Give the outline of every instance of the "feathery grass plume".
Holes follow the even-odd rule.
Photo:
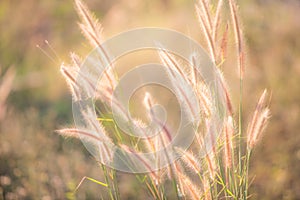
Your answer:
[[[95,113],[90,109],[87,109],[83,114],[84,119],[90,127],[92,127],[98,137],[101,137],[104,142],[99,146],[100,148],[99,152],[100,154],[100,158],[102,162],[105,161],[104,163],[106,163],[106,161],[111,161],[113,157],[113,156],[111,153],[111,148],[109,147],[113,146],[113,143],[111,139],[107,134],[105,129],[103,125],[97,121],[97,117]]]
[[[244,78],[245,66],[245,56],[243,40],[243,36],[240,23],[237,14],[237,6],[234,0],[229,0],[230,11],[233,25],[234,29],[235,38],[236,42],[236,46],[238,62],[240,77],[242,79]]]
[[[206,128],[205,143],[203,144],[203,148],[206,154],[204,159],[211,179],[213,180],[214,179],[217,172],[217,164],[216,166],[217,153],[216,146],[215,146],[217,139],[215,136],[215,130],[214,128],[215,124],[213,124],[211,120],[207,120],[206,123]]]
[[[218,31],[217,33],[220,24],[221,14],[221,12],[223,4],[223,0],[219,0],[217,6],[216,13],[215,11],[215,16],[213,22],[212,37],[214,41],[218,41],[217,40]]]
[[[209,178],[208,178],[204,175],[202,179],[203,189],[203,194],[204,198],[202,199],[207,200],[212,200],[211,190],[211,186],[210,183]]]
[[[142,143],[145,150],[147,150],[147,152],[155,153],[153,157],[154,160],[156,165],[155,164],[156,167],[155,168],[157,169],[161,167],[160,165],[161,157],[157,152],[161,150],[162,144],[158,144],[159,140],[160,141],[158,136],[148,136],[147,134],[147,130],[144,129],[147,127],[141,120],[136,120],[135,118],[133,124],[134,122],[136,129],[134,130],[138,131],[137,135],[138,135],[141,137],[143,137]],[[150,177],[156,185],[162,184],[163,178],[162,174],[162,170],[158,170],[150,174]]]
[[[234,195],[241,198],[247,198],[248,188],[248,176],[249,160],[248,151],[245,153],[248,155],[245,155],[247,159],[243,159],[243,149],[245,144],[243,140],[243,119],[242,115],[243,109],[243,82],[245,70],[245,55],[243,36],[242,31],[237,12],[237,6],[234,0],[229,0],[230,14],[231,17],[232,27],[234,34],[236,46],[236,54],[237,63],[239,74],[239,96],[238,119],[238,123],[237,146],[238,144],[237,151],[237,162],[238,160],[237,168],[240,178],[234,178],[240,180],[234,180],[241,183],[237,189],[237,186]]]
[[[187,115],[193,120],[198,120],[202,115],[203,119],[195,131],[195,137],[198,143],[191,144],[199,151],[199,155],[179,148],[174,148],[177,154],[183,154],[180,161],[171,162],[171,154],[166,149],[171,146],[173,133],[169,125],[163,122],[156,116],[152,108],[154,104],[153,99],[148,92],[145,95],[143,103],[149,114],[149,118],[159,126],[160,133],[154,136],[148,137],[147,126],[140,119],[131,118],[125,106],[117,98],[113,98],[113,92],[118,81],[117,77],[109,58],[109,53],[101,46],[102,38],[102,28],[98,21],[81,0],[75,0],[76,8],[82,22],[79,25],[84,35],[91,44],[96,49],[98,57],[87,61],[96,68],[86,74],[80,70],[83,61],[76,54],[71,53],[72,67],[62,64],[61,71],[70,87],[73,95],[78,100],[82,98],[78,91],[84,89],[89,93],[112,109],[118,118],[129,122],[143,139],[137,142],[133,139],[128,141],[135,145],[131,147],[126,146],[121,138],[114,143],[125,153],[134,154],[132,166],[141,166],[151,172],[139,180],[147,186],[151,195],[156,199],[166,200],[165,180],[170,179],[173,183],[178,199],[218,199],[222,198],[246,199],[248,195],[248,173],[250,152],[259,139],[270,113],[269,109],[263,106],[266,96],[266,92],[264,92],[258,103],[252,120],[247,129],[247,142],[243,141],[241,136],[242,124],[241,114],[242,110],[242,87],[240,87],[239,128],[239,137],[234,138],[233,106],[229,94],[229,89],[221,72],[218,80],[219,92],[226,103],[227,115],[223,126],[224,136],[220,142],[215,130],[218,124],[213,124],[212,113],[216,110],[212,95],[197,69],[201,60],[196,53],[190,54],[191,62],[188,76],[185,70],[186,66],[176,60],[174,56],[158,45],[161,62],[166,66],[166,73],[173,86],[175,94],[179,101],[183,103]],[[244,75],[244,41],[237,14],[237,7],[234,0],[229,0],[230,13],[233,26],[229,26],[223,19],[222,10],[225,0],[217,0],[217,6],[213,6],[211,0],[199,0],[195,6],[197,16],[205,37],[209,54],[214,63],[220,67],[226,60],[227,46],[229,28],[233,29],[238,57],[237,65],[240,71],[240,86]],[[109,149],[105,148],[104,144],[108,141],[113,145],[112,140],[105,132],[105,126],[92,110],[87,110],[83,115],[84,120],[94,131],[83,129],[63,129],[58,131],[61,135],[83,139],[98,144],[99,155],[104,158]],[[144,148],[150,152],[160,152],[153,156],[156,161],[156,169],[161,167],[162,161],[167,161],[171,164],[165,168],[156,170],[152,169],[154,163],[140,153]],[[108,189],[111,194],[116,186],[116,177],[113,177],[102,165],[105,175]],[[190,98],[191,90],[186,84],[190,84],[197,98],[196,102]],[[195,177],[188,176],[195,173],[202,184],[196,185]],[[241,154],[245,144],[248,148],[245,156]],[[110,199],[119,199],[119,194],[115,193]],[[103,74],[100,80],[95,80],[99,78],[93,74]],[[200,107],[200,114],[195,107],[197,102]],[[237,153],[238,163],[235,163],[235,150]],[[233,143],[237,138],[238,148]],[[200,155],[202,149],[206,155]],[[216,8],[214,13],[210,8]],[[127,165],[132,165],[130,160]],[[112,155],[106,158],[111,159]],[[77,78],[81,80],[76,82]]]
[[[107,138],[103,138],[100,136],[95,132],[90,130],[74,128],[64,128],[66,129],[62,129],[55,131],[59,134],[65,137],[69,137],[83,140],[87,142],[97,148],[98,148],[99,158],[102,163],[106,163],[112,160],[113,156],[110,152],[110,148],[106,145],[108,142]]]
[[[159,140],[158,136],[152,137],[153,136],[149,137],[146,134],[148,133],[144,133],[146,138],[148,138],[145,141],[147,147],[150,152],[158,152],[156,151],[160,150],[161,144],[159,141]],[[148,112],[149,110],[150,112],[149,116],[148,116],[150,120],[154,120],[155,116],[155,115],[151,109],[152,108],[154,104],[152,96],[151,97],[150,93],[146,92],[144,96],[143,104],[144,104]],[[147,126],[143,123],[141,124],[142,126],[140,127],[145,127]],[[159,160],[159,158],[155,158],[158,160]]]
[[[161,60],[164,65],[169,67],[177,72],[183,79],[184,80],[190,83],[192,83],[188,76],[186,74],[183,70],[180,65],[174,57],[174,56],[170,54],[167,50],[163,49],[163,47],[160,47],[159,52],[159,56]],[[171,71],[170,72],[175,78],[176,74]]]
[[[227,22],[224,33],[223,34],[220,47],[220,51],[219,55],[221,59],[221,63],[226,59],[227,53],[227,48],[228,38],[228,34],[229,26]]]
[[[180,99],[180,101],[184,103],[187,108],[187,111],[189,111],[189,114],[192,119],[192,121],[196,121],[198,119],[198,115],[199,115],[193,105],[195,105],[191,100],[189,97],[193,95],[189,93],[187,93],[191,90],[188,88],[184,88],[184,86],[188,83],[192,83],[189,79],[181,69],[179,65],[176,61],[175,58],[163,49],[159,49],[159,55],[162,62],[166,67],[166,71],[176,92],[176,96]]]
[[[209,93],[209,90],[205,84],[201,83],[199,83],[196,92],[197,90],[197,95],[199,99],[199,104],[201,108],[202,112],[203,110],[204,117],[208,117],[207,118],[211,116],[213,109],[212,100]]]
[[[270,112],[268,108],[266,108],[260,113],[256,122],[255,129],[254,128],[253,133],[249,139],[248,145],[251,150],[258,142],[260,138],[261,134],[265,128],[268,120],[270,116]]]
[[[196,144],[199,149],[205,149],[204,136],[202,134],[202,130],[200,131],[201,130],[197,130],[197,132],[195,134]]]
[[[112,91],[108,91],[105,93],[101,93],[101,91],[97,91],[98,93],[98,99],[99,97],[102,98],[105,102],[109,102],[109,105],[113,111],[114,116],[116,119],[116,117],[120,120],[127,121],[125,122],[130,122],[131,117],[130,116],[124,105],[119,101],[115,98],[112,97],[112,93],[111,96],[109,93]]]
[[[202,195],[201,188],[199,187],[191,181],[189,177],[182,173],[178,173],[178,176],[179,178],[182,182],[182,187],[183,189],[190,199],[194,200],[198,200],[200,199]]]
[[[70,82],[71,85],[75,87],[75,86],[78,87],[76,82],[76,78],[78,74],[78,69],[73,67],[68,66],[63,63],[62,63],[60,67],[60,70],[63,75],[68,82]]]
[[[215,52],[215,47],[214,43],[210,30],[209,26],[206,21],[204,16],[203,11],[198,5],[195,6],[196,10],[196,13],[202,29],[206,39],[208,48],[209,50],[212,61],[215,63],[216,59]],[[202,0],[200,0],[201,3]]]
[[[123,144],[120,144],[120,147],[126,152],[130,153],[135,156],[136,159],[140,161],[143,165],[155,179],[159,179],[155,173],[154,169],[152,168],[149,160],[139,152],[135,149],[129,147]]]
[[[76,78],[78,74],[77,69],[71,68],[72,67],[65,65],[63,62],[60,67],[60,70],[66,81],[70,89],[72,95],[75,101],[79,100],[81,97],[79,90],[80,87],[76,81]]]
[[[216,173],[217,165],[216,167],[215,154],[213,152],[209,152],[205,157],[205,162],[206,160],[207,167],[211,180],[214,180]]]
[[[97,75],[95,78],[99,79],[98,84],[99,91],[100,90],[104,90],[101,88],[106,88],[111,91],[113,91],[115,88],[118,82],[117,79],[117,74],[114,69],[114,64],[109,61],[105,61],[105,58],[103,61],[103,56],[101,52],[99,52],[99,46],[97,49],[97,57],[93,59],[91,58],[89,58],[88,62],[92,65],[94,66],[92,75]],[[104,48],[103,51],[105,51]]]
[[[105,67],[107,68],[104,70],[104,74],[108,81],[110,85],[111,89],[113,89],[116,84],[115,75],[115,74],[112,69],[112,65],[111,67],[108,67],[112,64],[107,52],[106,51],[103,47],[101,43],[102,43],[102,37],[103,39],[102,32],[103,30],[101,25],[98,20],[94,15],[81,0],[75,0],[75,3],[77,11],[82,21],[83,22],[78,24],[83,34],[93,47],[97,48],[97,50],[100,55],[101,60],[103,69]]]
[[[95,83],[97,82],[96,77],[90,74],[86,73],[83,73],[76,65],[75,67],[66,65],[63,62],[61,65],[61,72],[65,78],[70,87],[70,88],[73,93],[74,98],[75,96],[75,100],[80,100],[82,96],[82,91],[85,91],[85,95],[90,96],[88,97],[93,97],[97,89]]]
[[[218,93],[225,95],[223,97],[224,101],[225,99],[227,111],[230,116],[233,116],[233,111],[232,104],[229,91],[227,84],[222,73],[220,71],[218,80],[219,82],[218,86],[220,86],[222,87],[218,89],[222,90]]]
[[[162,136],[160,132],[157,137],[156,135],[153,139],[155,140],[154,144],[154,148],[156,151],[166,147],[166,142],[169,143],[172,141],[172,137],[171,132],[164,122],[163,122],[159,119],[157,117],[151,108],[154,106],[154,102],[152,97],[151,96],[147,91],[144,97],[144,101],[143,102],[148,111],[150,111],[149,117],[151,121],[152,119],[158,127],[159,129],[156,130],[162,130],[163,135]]]
[[[13,83],[13,81],[15,77],[15,71],[12,67],[7,70],[2,79],[0,82],[0,121],[5,117],[6,107],[5,103],[8,96],[12,89]]]
[[[62,63],[61,70],[64,76],[67,76],[70,80],[72,84],[70,85],[71,89],[71,90],[75,90],[71,88],[73,88],[76,81],[77,76],[81,74],[82,74],[80,77],[85,79],[86,81],[83,82],[90,82],[89,86],[90,85],[93,83],[97,82],[96,77],[92,76],[87,77],[86,75],[81,72],[80,73],[82,63],[82,59],[76,54],[73,51],[70,55],[70,57],[72,61],[72,67],[69,67],[69,68],[63,64]],[[98,83],[102,85],[100,86],[102,87],[91,87],[92,90],[95,90],[97,88],[97,91],[93,91],[95,92],[95,96],[94,97],[96,98],[100,96],[99,94],[101,93],[105,93],[108,96],[112,96],[112,92],[114,83],[111,81],[110,80],[108,84],[107,78],[108,79],[107,77],[105,80],[102,80]],[[96,74],[100,74],[102,71],[98,72],[96,72]],[[107,73],[108,73],[106,69],[104,72]],[[99,98],[103,100],[106,98]],[[101,92],[98,92],[98,90],[101,90]],[[77,100],[78,100],[78,98],[74,99]],[[106,77],[109,76],[108,74]],[[76,88],[79,89],[79,87]],[[109,102],[111,101],[106,101]]]
[[[110,139],[107,135],[105,129],[102,124],[97,121],[97,117],[95,113],[89,108],[83,113],[84,120],[89,124],[89,127],[93,127],[93,129],[97,132],[97,136],[98,135],[106,141],[110,141]]]
[[[191,153],[184,150],[180,148],[176,148],[176,149],[182,156],[181,158],[186,165],[190,168],[197,174],[201,172],[201,166],[199,160]]]
[[[152,138],[156,141],[155,142],[151,144],[154,144],[154,150],[157,151],[162,149],[166,147],[167,146],[166,144],[171,142],[172,141],[172,137],[171,132],[165,123],[163,122],[159,119],[157,117],[153,112],[151,108],[154,106],[153,98],[151,96],[147,91],[144,97],[144,101],[143,102],[148,111],[150,111],[149,117],[151,121],[152,119],[158,127],[157,130],[161,130],[161,132],[156,136]],[[162,135],[160,134],[163,133]]]
[[[154,116],[153,120],[160,126],[161,130],[154,139],[155,141],[155,147],[156,151],[158,151],[162,150],[164,154],[160,154],[160,152],[158,156],[156,159],[161,160],[165,160],[169,163],[171,163],[171,159],[170,154],[167,150],[168,145],[172,142],[172,136],[171,131],[167,125],[168,124],[166,124],[162,122]],[[172,171],[170,174],[170,179],[174,179],[175,177],[175,175]]]
[[[155,144],[151,143],[149,143],[151,141],[151,136],[148,136],[147,133],[148,133],[146,129],[147,127],[147,125],[140,119],[132,118],[132,124],[137,128],[133,129],[136,131],[134,131],[135,135],[137,135],[142,138],[145,139],[146,143],[148,143],[149,147],[148,145],[149,150],[154,150],[154,146],[153,145]]]
[[[77,11],[80,17],[83,22],[81,23],[79,23],[79,25],[84,35],[89,41],[92,45],[92,46],[97,47],[101,44],[102,40],[102,27],[98,21],[98,19],[92,14],[84,3],[80,0],[75,0],[75,3]]]
[[[256,107],[252,120],[249,125],[247,131],[247,142],[248,148],[252,149],[257,143],[259,139],[261,134],[266,126],[270,113],[269,109],[264,106],[266,100],[267,92],[265,89],[259,100],[256,106]]]
[[[102,56],[100,57],[105,59],[103,61],[105,66],[111,63],[108,55],[106,51],[103,48],[101,44],[102,42],[102,27],[97,18],[92,14],[84,3],[80,0],[75,0],[75,5],[78,13],[82,21],[83,22],[78,24],[83,34],[93,47],[97,48],[99,53]],[[110,74],[105,74],[108,79],[111,83],[113,81],[109,75]]]
[[[208,28],[210,35],[212,32],[212,25],[213,27],[212,22],[210,12],[208,8],[209,4],[208,2],[205,2],[205,0],[199,0],[198,4],[202,11],[204,19],[204,21]]]
[[[102,138],[97,136],[93,133],[88,130],[73,128],[66,128],[58,130],[56,132],[61,135],[67,137],[75,138],[80,139],[86,139],[87,141],[96,142],[105,142]]]
[[[153,184],[156,186],[158,186],[162,185],[166,178],[165,179],[166,175],[166,171],[165,173],[166,170],[164,169],[161,169],[154,171],[149,174]]]
[[[82,64],[82,60],[76,53],[72,52],[70,54],[71,61],[72,59],[73,66],[79,69],[80,69],[80,68]]]
[[[233,155],[232,155],[234,147],[233,148],[233,143],[234,137],[233,139],[234,133],[233,120],[231,116],[230,115],[227,119],[225,126],[225,139],[224,143],[225,149],[224,147],[225,166],[226,168],[230,168],[232,167],[232,163]]]
[[[190,58],[191,63],[190,66],[190,70],[191,82],[194,88],[194,90],[197,90],[197,86],[199,82],[200,82],[198,77],[199,75],[197,68],[197,62],[196,60],[200,59],[196,57],[199,57],[194,53],[193,53]]]
[[[91,79],[91,81],[95,86],[98,82],[98,88],[103,91],[104,89],[102,88],[107,88],[112,91],[113,91],[115,87],[117,84],[117,79],[116,81],[117,74],[115,73],[113,64],[108,61],[103,61],[103,57],[101,52],[99,52],[99,48],[96,48],[96,56],[88,57],[83,64],[85,65],[83,67],[82,65],[82,70],[89,79]],[[71,57],[71,58],[74,64],[74,65],[78,65],[79,60],[73,57]]]

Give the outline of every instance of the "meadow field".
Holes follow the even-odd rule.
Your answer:
[[[93,49],[84,38],[78,26],[78,18],[73,0],[28,0],[24,1],[10,0],[0,0],[0,200],[8,199],[110,199],[107,188],[86,179],[74,193],[76,187],[85,176],[104,182],[104,175],[95,159],[85,148],[80,140],[62,137],[54,131],[74,125],[72,110],[72,96],[60,70],[61,62],[70,62],[69,53],[74,52],[84,57]],[[238,0],[240,18],[245,38],[247,56],[244,82],[243,103],[243,123],[245,128],[251,119],[256,103],[265,87],[270,95],[269,105],[271,116],[261,139],[252,153],[249,169],[250,189],[250,199],[283,199],[287,200],[300,199],[300,47],[300,2],[296,0]],[[84,1],[95,14],[104,28],[103,34],[106,39],[123,31],[134,28],[147,26],[173,29],[190,36],[205,47],[205,40],[195,13],[194,1],[173,0],[86,0]],[[152,199],[134,175],[118,172],[116,176],[121,199]],[[234,60],[229,55],[228,62],[222,69],[230,90],[234,112],[238,111],[239,92],[238,81],[238,71],[234,64]],[[233,33],[229,32],[228,47],[228,55],[236,48]],[[225,12],[229,10],[229,6],[224,6]],[[128,61],[128,66],[136,63]]]

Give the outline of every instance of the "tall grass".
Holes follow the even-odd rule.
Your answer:
[[[251,152],[258,142],[267,123],[270,113],[267,103],[267,93],[265,89],[258,102],[252,118],[247,129],[243,127],[242,113],[243,109],[243,82],[245,74],[245,46],[236,3],[232,0],[227,1],[219,0],[215,6],[211,1],[199,0],[195,7],[200,26],[205,37],[207,50],[212,60],[220,71],[226,62],[229,53],[236,56],[236,64],[239,71],[239,106],[234,106],[231,100],[229,89],[224,77],[221,73],[219,80],[226,107],[226,114],[225,119],[222,123],[222,136],[216,137],[211,128],[215,126],[212,122],[212,113],[216,108],[212,98],[209,94],[206,83],[198,79],[193,65],[198,62],[197,56],[191,55],[192,63],[189,67],[183,65],[171,54],[162,50],[157,51],[162,63],[166,66],[168,76],[174,86],[176,93],[187,106],[187,110],[193,117],[197,114],[184,89],[179,83],[182,79],[191,85],[196,94],[201,106],[201,116],[203,120],[195,131],[195,141],[189,150],[175,149],[181,155],[180,159],[159,170],[149,169],[150,173],[146,174],[136,174],[136,178],[148,191],[149,195],[156,199],[176,198],[181,199],[247,199],[251,196],[248,192],[250,182],[248,174]],[[85,119],[99,131],[97,136],[85,129],[75,128],[68,128],[57,131],[63,136],[79,138],[102,143],[99,149],[102,162],[114,156],[104,144],[108,141],[113,142],[125,151],[138,154],[142,150],[141,145],[151,152],[165,147],[170,140],[172,132],[168,124],[163,125],[162,134],[156,137],[148,138],[140,144],[133,140],[129,141],[133,148],[126,147],[125,139],[120,136],[119,130],[114,120],[103,116],[94,116],[86,112]],[[85,4],[79,0],[75,0],[76,8],[82,22],[79,25],[84,35],[93,47],[100,47],[101,54],[106,55],[106,50],[100,45],[103,40],[101,26],[95,16],[90,12]],[[73,63],[69,65],[62,64],[61,71],[70,87],[74,99],[80,99],[76,77],[82,76],[92,90],[96,88],[84,74],[80,74],[81,59],[72,52],[71,58]],[[110,102],[118,79],[115,75],[113,67],[105,71],[105,76],[101,83],[101,87],[97,90],[99,94],[97,97],[106,107],[110,108]],[[105,180],[98,181],[88,177],[83,178],[97,183],[107,188],[109,195],[111,199],[121,199],[117,177],[117,171],[100,164],[105,176]],[[144,100],[144,106],[146,111],[154,105],[155,97],[146,92]],[[236,48],[235,52],[227,52],[227,45],[231,32],[234,36]],[[210,150],[205,148],[204,139],[208,135],[217,145]],[[229,4],[231,21],[227,22],[223,20],[225,4]],[[140,119],[133,122],[141,128],[145,125]],[[205,156],[200,156],[201,149],[207,150]],[[147,166],[147,160],[137,157],[142,162]],[[150,111],[150,117],[155,118]],[[108,126],[108,121],[114,125]],[[173,191],[168,187],[172,185]],[[120,112],[123,112],[120,104]],[[174,71],[178,73],[174,75]]]

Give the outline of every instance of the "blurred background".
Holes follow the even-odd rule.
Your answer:
[[[72,99],[68,88],[59,72],[60,63],[69,61],[69,52],[75,52],[84,57],[92,49],[83,37],[77,25],[78,18],[75,11],[72,0],[28,0],[24,1],[12,0],[0,0],[0,83],[8,79],[4,94],[11,90],[7,100],[4,95],[0,96],[0,199],[97,199],[107,197],[105,188],[90,181],[84,182],[74,196],[72,192],[84,176],[88,176],[103,181],[101,170],[93,158],[77,139],[64,139],[53,131],[73,124],[71,103]],[[250,168],[250,175],[253,180],[251,187],[252,199],[300,199],[300,40],[300,0],[244,0],[238,1],[247,44],[247,63],[244,98],[245,110],[244,115],[245,123],[249,121],[258,98],[265,87],[272,93],[271,107],[272,117],[261,142],[254,152]],[[85,0],[87,4],[103,24],[105,37],[108,38],[122,31],[143,26],[152,26],[169,28],[177,30],[192,37],[201,43],[203,37],[194,12],[194,1],[174,0]],[[123,199],[145,199],[145,190],[140,189],[139,183],[130,175],[119,175],[119,183]],[[237,103],[238,94],[237,81],[237,70],[234,65],[227,64],[223,71],[231,89],[233,101]],[[229,46],[233,47],[234,43],[229,40]],[[45,40],[49,41],[51,47],[45,44]],[[133,180],[128,185],[128,178]],[[51,49],[55,49],[55,54]],[[47,52],[47,57],[43,52]]]

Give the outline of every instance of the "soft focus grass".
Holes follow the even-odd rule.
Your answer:
[[[44,199],[59,199],[72,198],[71,193],[84,175],[100,180],[104,180],[97,165],[79,141],[73,140],[65,140],[52,132],[65,125],[72,124],[71,98],[59,71],[60,60],[68,60],[68,51],[75,51],[84,55],[91,49],[86,46],[77,26],[77,17],[71,0],[65,1],[30,0],[24,1],[1,0],[0,5],[0,66],[2,72],[12,65],[17,70],[17,74],[12,92],[7,102],[9,108],[5,119],[0,122],[0,199],[5,195],[6,199]],[[296,1],[239,1],[241,16],[248,45],[248,61],[245,85],[245,119],[250,119],[249,112],[254,109],[255,101],[263,88],[268,87],[273,93],[271,104],[272,117],[263,139],[259,146],[254,152],[250,168],[250,176],[256,178],[251,187],[255,199],[299,199],[300,175],[299,121],[300,117],[300,43],[299,36],[300,30],[299,13],[300,4]],[[86,2],[102,21],[105,28],[104,34],[108,37],[121,31],[140,26],[160,26],[176,29],[192,36],[201,42],[198,25],[194,16],[193,2],[180,0],[172,1],[126,1],[91,0]],[[86,180],[76,194],[77,199],[102,197],[104,188]],[[119,177],[121,193],[125,199],[136,199],[144,194],[136,194],[138,183],[134,182],[128,186],[128,179],[133,177],[124,174]],[[233,98],[237,103],[238,88],[236,88],[237,72],[228,65],[225,69],[225,76],[230,78],[228,82],[232,89]],[[37,44],[50,51],[43,42],[46,38],[61,57],[53,61],[36,48]]]

